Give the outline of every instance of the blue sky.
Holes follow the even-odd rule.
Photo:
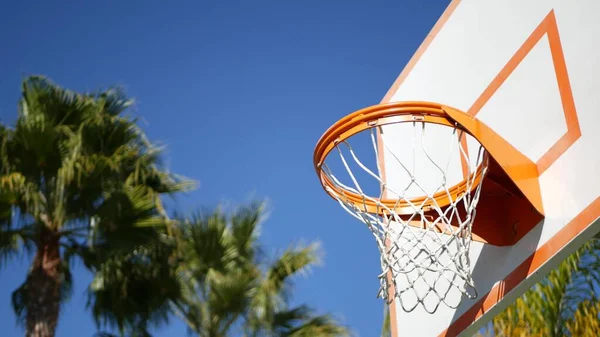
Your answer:
[[[144,128],[152,139],[167,144],[167,161],[171,170],[199,181],[199,189],[176,200],[178,210],[215,206],[220,203],[238,204],[256,199],[269,199],[271,215],[264,224],[262,240],[271,251],[280,250],[295,242],[322,241],[325,263],[313,270],[309,277],[296,280],[295,300],[338,315],[361,336],[379,336],[384,302],[376,298],[379,271],[377,247],[365,226],[351,218],[322,192],[312,166],[312,151],[320,135],[336,120],[359,108],[378,103],[447,5],[449,0],[413,1],[261,1],[200,1],[111,1],[93,2],[77,1],[4,3],[0,9],[0,121],[11,123],[15,118],[21,78],[31,74],[42,74],[69,88],[84,91],[121,84],[137,102],[135,113],[143,117]],[[79,267],[75,272],[75,289],[73,298],[63,309],[57,336],[91,336],[96,329],[85,307],[84,291],[91,277]],[[29,261],[24,259],[10,263],[0,271],[0,322],[3,337],[22,336],[10,307],[10,292],[23,281]],[[170,326],[156,330],[156,336],[185,336],[185,327],[174,319]]]

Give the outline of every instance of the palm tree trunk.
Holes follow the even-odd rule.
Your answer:
[[[32,264],[27,286],[28,290],[27,299],[26,337],[54,337],[58,320],[60,307],[60,295],[61,277],[60,270],[61,260],[59,248],[59,239],[54,235],[47,233],[43,236]]]

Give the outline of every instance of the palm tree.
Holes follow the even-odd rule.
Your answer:
[[[304,305],[290,307],[289,300],[292,292],[291,279],[295,276],[305,273],[310,266],[318,262],[317,244],[289,248],[269,263],[258,241],[258,226],[261,220],[263,207],[260,203],[238,209],[229,216],[220,210],[206,214],[197,214],[180,222],[176,236],[179,241],[179,254],[180,258],[178,271],[182,288],[183,299],[171,302],[172,309],[187,325],[191,331],[201,337],[219,337],[236,336],[255,337],[259,336],[298,337],[310,336],[315,337],[348,336],[349,332],[329,315],[317,315],[314,310]]]
[[[500,337],[541,336],[547,337],[580,336],[600,336],[600,297],[595,292],[600,284],[600,239],[593,238],[571,255],[555,269],[500,314],[493,319],[487,330],[488,335]]]
[[[32,76],[23,81],[16,122],[13,127],[0,124],[0,265],[24,252],[34,256],[24,283],[12,294],[13,306],[19,320],[25,323],[26,335],[40,337],[53,336],[58,322],[61,304],[68,296],[71,285],[70,264],[78,258],[93,272],[106,271],[116,274],[124,267],[110,264],[116,257],[128,255],[135,260],[136,248],[146,247],[165,239],[168,221],[162,208],[160,196],[189,189],[193,184],[162,169],[160,161],[160,149],[149,142],[134,120],[125,117],[124,113],[133,103],[117,88],[94,94],[80,94],[61,88],[44,77]],[[92,295],[90,305],[99,310],[100,305]],[[136,268],[135,272],[144,272],[143,268]]]

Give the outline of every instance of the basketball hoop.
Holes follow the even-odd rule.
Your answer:
[[[493,220],[498,212],[510,213],[502,209],[502,204],[511,206],[516,211],[528,206],[534,211],[523,228],[526,233],[544,216],[539,197],[539,185],[524,180],[532,163],[484,124],[460,111],[437,104],[424,102],[401,102],[373,106],[360,110],[343,118],[332,126],[319,140],[314,153],[314,164],[323,188],[347,212],[364,223],[374,236],[381,255],[380,287],[378,296],[389,302],[397,298],[403,310],[410,312],[420,305],[429,313],[435,312],[441,303],[456,309],[463,298],[477,298],[477,291],[471,274],[472,268],[469,253],[472,240],[499,245],[514,244],[523,234],[518,230],[496,235],[508,226],[504,221],[511,218],[511,214],[504,214],[501,220]],[[388,147],[389,135],[382,131],[383,126],[398,126],[405,129],[393,129],[411,135],[397,152]],[[359,133],[369,135],[370,163],[360,158],[358,147],[350,143]],[[452,181],[449,163],[453,160],[461,164],[462,172],[458,181]],[[396,170],[395,174],[405,176],[404,181],[387,181],[385,175],[390,168]],[[339,170],[335,172],[328,162],[334,151],[339,155]],[[479,201],[482,196],[482,205],[485,222],[475,222]],[[449,138],[439,144],[428,144],[429,139],[439,141],[442,128]],[[371,191],[366,187],[368,180],[374,181],[378,188]],[[347,182],[340,177],[340,173],[347,173]],[[429,133],[428,129],[434,129],[436,138]],[[435,149],[437,156],[432,153],[431,146]]]

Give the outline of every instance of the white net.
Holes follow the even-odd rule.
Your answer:
[[[363,131],[362,144],[352,146],[350,142],[360,138],[358,134],[337,144],[321,167],[323,173],[331,183],[328,192],[335,197],[346,211],[364,223],[375,237],[381,256],[380,288],[378,296],[389,302],[397,298],[403,310],[410,312],[420,305],[429,313],[435,312],[441,303],[456,309],[464,297],[475,298],[477,294],[471,274],[469,251],[472,235],[471,231],[481,187],[481,179],[487,170],[487,156],[482,146],[473,138],[459,129],[422,122],[408,122],[385,126],[385,130],[379,127],[379,140],[375,127]],[[372,167],[358,159],[367,155],[371,158]],[[464,186],[462,193],[452,188],[460,183]],[[345,179],[332,173],[335,167],[337,173],[347,173]],[[340,160],[332,164],[329,157],[333,157]]]

